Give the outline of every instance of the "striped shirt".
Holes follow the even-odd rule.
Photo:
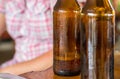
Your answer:
[[[3,67],[21,62],[30,60],[52,49],[52,29],[53,31],[52,24],[52,18],[50,0],[0,0],[0,12],[5,14],[7,27],[7,30],[10,35],[15,41],[15,54],[12,60],[9,61],[2,65],[2,67]]]

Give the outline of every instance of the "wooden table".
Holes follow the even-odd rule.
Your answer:
[[[54,75],[52,67],[47,70],[40,72],[31,72],[20,75],[20,76],[24,77],[28,79],[80,79],[80,76],[69,77],[65,77]]]
[[[20,75],[20,76],[24,77],[28,79],[80,79],[80,76],[68,77],[63,77],[55,75],[54,75],[52,67],[44,71],[40,72],[31,72]],[[114,73],[115,77],[114,79],[120,79],[120,53],[116,53],[115,56],[115,75]]]

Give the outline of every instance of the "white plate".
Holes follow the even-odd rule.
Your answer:
[[[10,74],[4,73],[0,73],[0,79],[27,79],[19,76],[18,76]]]

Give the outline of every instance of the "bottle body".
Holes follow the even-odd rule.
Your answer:
[[[105,9],[105,6],[100,5],[100,2],[98,6],[97,7],[97,3],[94,7],[93,5],[91,10],[91,6],[87,6],[90,8],[86,9],[88,8],[83,9],[81,23],[81,29],[80,27],[81,35],[81,61],[82,61],[81,79],[114,79],[114,53],[115,35],[115,14],[113,9],[111,8]],[[93,0],[96,1],[98,1],[97,0]],[[98,0],[99,1],[101,0]]]
[[[74,10],[69,9],[69,10],[62,9],[62,10],[58,8],[57,10],[54,10],[53,15],[53,21],[54,27],[53,25],[54,39],[54,56],[53,54],[54,58],[54,62],[53,60],[54,64],[53,63],[54,72],[55,74],[65,76],[70,76],[79,75],[80,73],[80,43],[79,45],[80,41],[79,42],[80,37],[78,37],[80,34],[79,26],[80,24],[80,9],[76,10],[72,9]]]

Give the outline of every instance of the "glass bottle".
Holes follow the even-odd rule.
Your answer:
[[[81,39],[80,45],[81,49],[81,66],[82,64],[81,73],[81,79],[114,79],[114,53],[115,35],[115,12],[109,0],[87,0],[87,2],[85,6],[83,8],[81,14],[81,25],[80,29],[81,35],[80,33]]]
[[[70,76],[79,75],[80,73],[80,40],[79,42],[80,36],[80,12],[81,10],[79,5],[76,0],[57,0],[57,2],[55,6],[54,5],[53,18],[53,33],[54,33],[53,37],[54,41],[53,39],[54,45],[53,43],[54,56],[53,54],[54,58],[53,65],[54,73],[58,75],[65,76]]]

